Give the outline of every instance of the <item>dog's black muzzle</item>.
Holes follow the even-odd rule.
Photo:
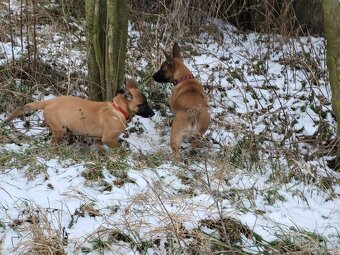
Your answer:
[[[165,77],[164,72],[161,70],[160,70],[153,75],[153,79],[157,82],[163,83],[168,82],[170,82],[170,79]]]
[[[146,97],[144,97],[144,101],[143,104],[139,105],[138,108],[138,112],[136,114],[144,118],[148,118],[154,116],[155,114],[154,112],[150,107],[147,102]]]
[[[155,115],[154,111],[147,105],[148,106],[141,106],[139,107],[144,109],[139,113],[137,114],[142,117],[147,118],[151,117]]]

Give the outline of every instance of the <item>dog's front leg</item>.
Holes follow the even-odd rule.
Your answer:
[[[96,138],[95,143],[96,147],[97,145],[99,155],[105,156],[106,155],[105,148],[104,149],[103,144],[101,140],[97,140]]]
[[[103,136],[102,141],[102,143],[105,144],[111,148],[118,147],[121,145],[118,141],[117,137],[104,138]]]
[[[111,148],[114,148],[120,146],[120,144],[116,138],[114,139],[113,139],[109,141],[105,140],[106,141],[101,140],[97,140],[96,142],[97,148],[98,146],[98,151],[100,155],[106,155],[106,151],[103,145],[105,144]]]

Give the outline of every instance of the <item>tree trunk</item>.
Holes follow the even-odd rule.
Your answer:
[[[327,66],[329,73],[329,78],[331,87],[332,95],[332,103],[337,122],[337,134],[340,139],[340,4],[339,0],[323,0],[323,12],[324,26],[325,36],[327,44]],[[335,162],[335,167],[340,170],[340,144],[338,139],[336,159]]]
[[[106,94],[106,99],[112,99],[113,95],[116,91],[119,86],[124,83],[125,69],[126,47],[127,42],[128,24],[128,20],[127,16],[128,12],[127,4],[126,0],[107,0],[107,20],[106,27],[107,31],[106,38],[106,55],[105,68],[107,71],[105,72]]]
[[[94,99],[100,101],[111,101],[113,96],[124,80],[125,68],[126,46],[127,42],[128,24],[127,12],[128,12],[126,0],[86,0],[86,31],[88,51],[88,74],[91,86],[91,94]]]

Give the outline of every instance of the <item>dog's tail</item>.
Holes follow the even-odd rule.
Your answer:
[[[49,100],[45,100],[47,101],[39,101],[31,103],[29,103],[21,107],[14,109],[9,115],[5,121],[6,122],[8,122],[18,117],[23,115],[27,112],[42,109],[44,109],[49,102]]]

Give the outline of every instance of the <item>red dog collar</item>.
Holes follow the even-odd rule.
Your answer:
[[[173,85],[175,86],[181,82],[185,80],[191,79],[195,78],[193,74],[187,74],[189,75],[182,76],[182,77],[178,79],[173,81]]]
[[[123,114],[126,120],[130,119],[129,118],[129,114],[120,107],[114,102],[113,101],[112,105],[114,108]]]

